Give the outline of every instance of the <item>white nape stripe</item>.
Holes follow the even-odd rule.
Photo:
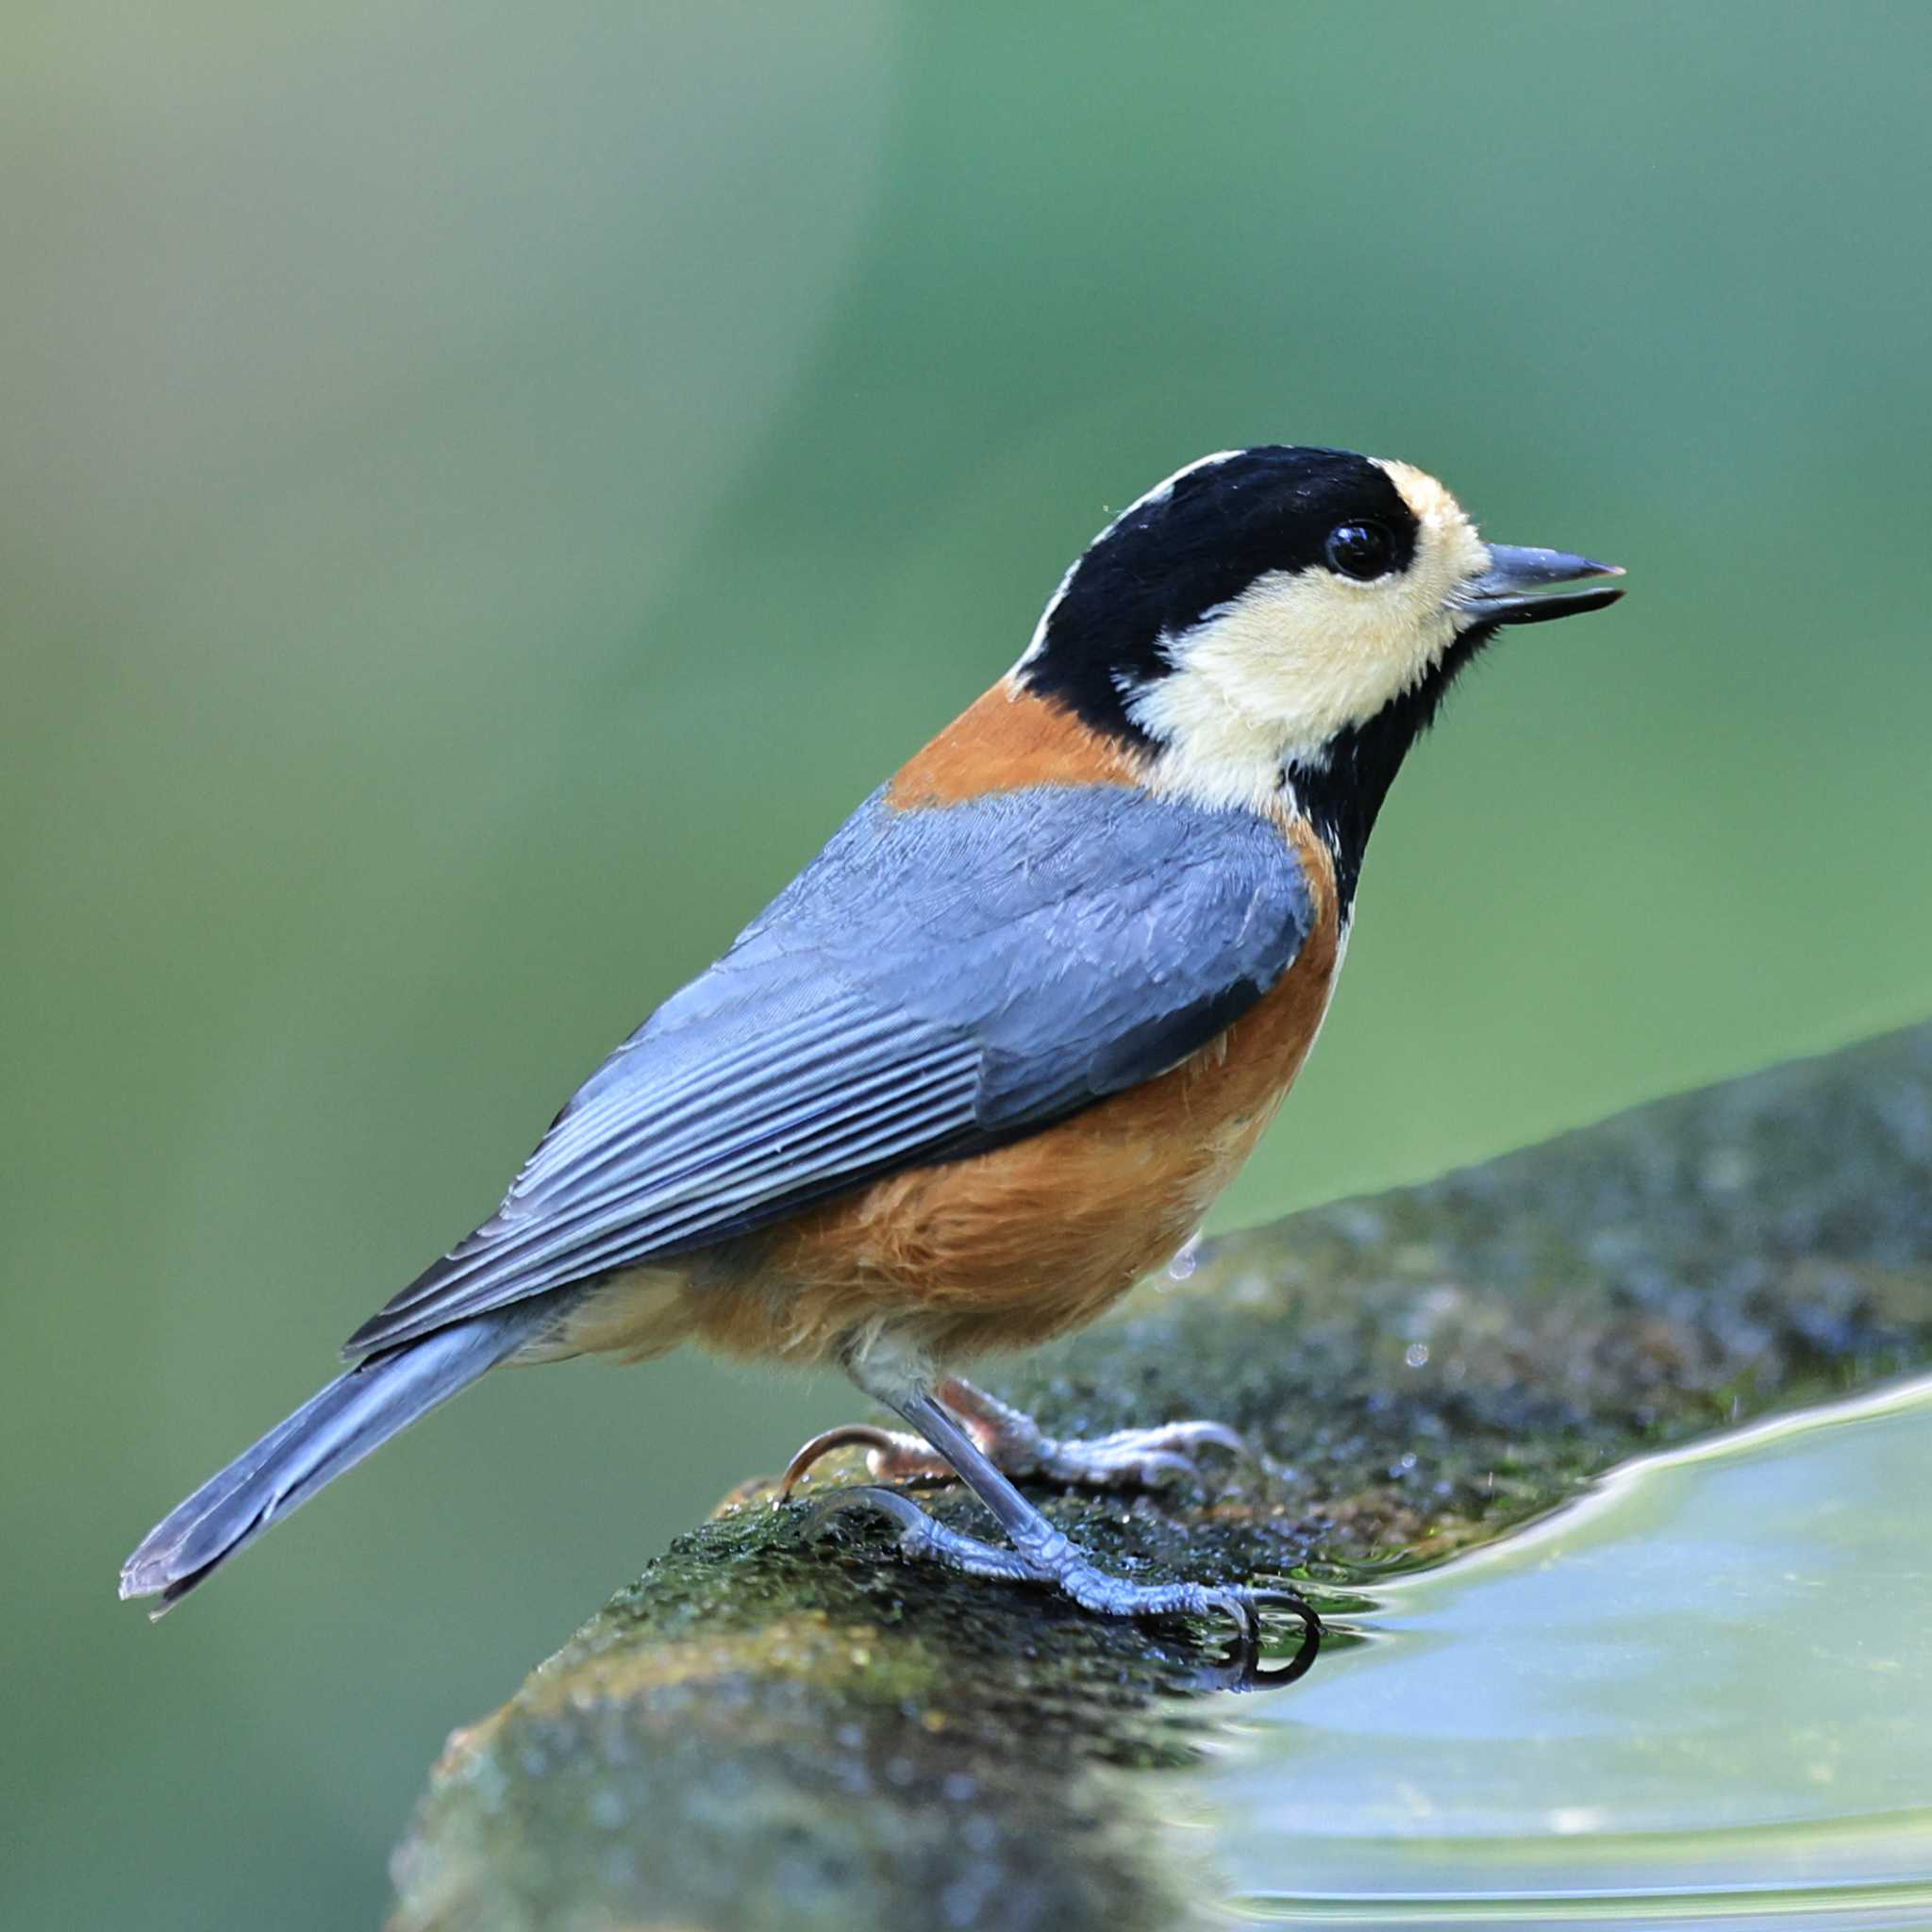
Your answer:
[[[1043,650],[1049,625],[1063,600],[1082,559],[1077,558],[1065,571],[1035,626],[1027,646],[1009,673],[1009,677],[1036,659]]]
[[[1035,627],[1027,646],[1008,675],[1014,675],[1038,658],[1043,649],[1048,628],[1084,558],[1126,519],[1138,511],[1164,501],[1184,477],[1243,454],[1237,450],[1223,450],[1199,458],[1177,470],[1130,503],[1096,534],[1062,575]]]

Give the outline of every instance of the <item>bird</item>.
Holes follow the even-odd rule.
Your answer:
[[[729,1357],[838,1367],[906,1428],[832,1430],[799,1452],[785,1491],[833,1441],[867,1440],[874,1481],[822,1491],[810,1529],[852,1507],[883,1513],[902,1554],[974,1576],[1047,1588],[1110,1618],[1229,1615],[1252,1630],[1269,1592],[1192,1582],[1135,1583],[1099,1566],[1015,1485],[1016,1474],[1080,1484],[1156,1482],[1238,1436],[1207,1421],[1062,1442],[964,1379],[965,1367],[1081,1326],[1183,1247],[1271,1123],[1317,1039],[1347,946],[1364,849],[1400,766],[1459,675],[1502,629],[1600,609],[1622,595],[1621,570],[1569,552],[1488,543],[1445,485],[1410,464],[1322,447],[1267,444],[1208,455],[1173,474],[1109,521],[1065,573],[1013,667],[873,793],[717,961],[658,1007],[572,1095],[491,1214],[348,1337],[344,1372],[169,1514],[126,1559],[119,1591],[169,1607],[374,1449],[496,1366],[604,1354],[639,1362],[690,1341]],[[1004,1541],[943,1524],[881,1475],[938,1473],[963,1481]]]

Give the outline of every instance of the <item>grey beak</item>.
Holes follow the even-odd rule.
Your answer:
[[[1556,550],[1489,544],[1490,569],[1464,591],[1459,604],[1476,622],[1492,625],[1532,623],[1603,608],[1624,594],[1620,587],[1598,585],[1577,591],[1556,588],[1587,579],[1622,576],[1622,568]]]

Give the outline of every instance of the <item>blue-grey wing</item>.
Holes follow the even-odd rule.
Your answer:
[[[1044,786],[941,808],[902,812],[875,794],[713,967],[668,1001],[578,1091],[524,1168],[497,1213],[357,1332],[348,1351],[365,1355],[447,1323],[612,1270],[704,1246],[899,1168],[986,1150],[1171,1069],[1231,1024],[1288,970],[1313,920],[1307,879],[1279,832],[1248,812],[1199,809],[1119,786]]]

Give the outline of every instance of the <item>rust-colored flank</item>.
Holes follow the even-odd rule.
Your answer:
[[[1172,1071],[1003,1149],[891,1175],[797,1216],[757,1245],[763,1291],[691,1298],[698,1332],[713,1346],[734,1354],[821,1357],[872,1318],[910,1324],[945,1358],[1026,1346],[1086,1322],[1184,1244],[1272,1120],[1311,1046],[1327,1004],[1340,949],[1332,867],[1322,843],[1301,824],[1289,833],[1309,869],[1316,924],[1284,979],[1224,1034]],[[1075,775],[1073,764],[1041,760],[1028,782]],[[913,761],[932,799],[948,766]]]

